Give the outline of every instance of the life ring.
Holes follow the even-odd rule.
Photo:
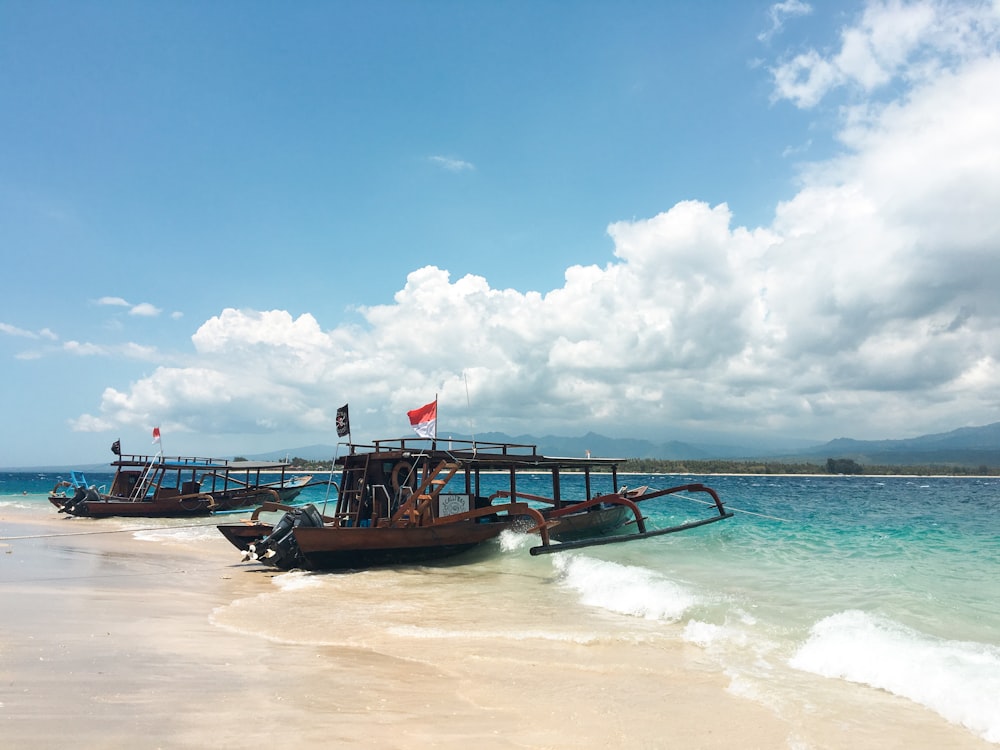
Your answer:
[[[406,461],[400,461],[393,468],[391,476],[391,482],[394,492],[398,494],[402,486],[406,486],[405,483],[413,469],[412,464]]]

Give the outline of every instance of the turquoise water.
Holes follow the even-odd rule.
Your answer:
[[[842,684],[873,687],[916,703],[990,742],[1000,743],[1000,480],[992,478],[665,476],[619,475],[619,483],[660,487],[700,481],[716,489],[735,517],[695,531],[532,559],[525,543],[507,543],[491,559],[467,559],[469,573],[500,571],[524,590],[537,589],[550,580],[594,617],[619,618],[623,631],[638,622],[703,649],[745,694],[764,701],[799,689],[803,674]],[[57,476],[0,473],[0,504],[16,504],[53,514],[45,498]],[[643,505],[653,527],[705,516],[708,510],[692,500],[663,498]],[[299,500],[322,503],[326,489],[308,488]],[[578,479],[564,475],[564,496],[571,497]],[[547,494],[542,484],[518,484],[523,491]],[[93,484],[110,484],[111,474],[87,476]],[[206,543],[217,543],[210,525],[204,530]]]

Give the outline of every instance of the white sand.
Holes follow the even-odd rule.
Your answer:
[[[7,748],[300,748],[358,746],[378,748],[792,748],[995,748],[918,708],[873,691],[866,709],[773,710],[728,691],[728,678],[701,664],[696,647],[680,644],[630,649],[556,641],[482,642],[386,640],[381,646],[348,647],[285,642],[228,627],[225,615],[237,602],[245,619],[267,603],[273,572],[238,564],[235,550],[224,541],[183,546],[136,540],[131,533],[55,535],[110,527],[87,520],[39,519],[37,512],[0,509],[0,746]],[[287,627],[294,630],[298,613],[288,612]]]

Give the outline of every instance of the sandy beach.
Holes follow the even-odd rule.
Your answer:
[[[132,533],[92,533],[114,526],[43,517],[36,513],[5,506],[0,511],[0,588],[3,604],[0,620],[0,730],[5,748],[150,748],[248,746],[423,748],[832,748],[995,747],[907,702],[872,689],[856,706],[832,696],[833,707],[768,706],[744,697],[689,644],[661,642],[634,646],[526,638],[519,641],[385,637],[346,646],[301,639],[295,631],[317,632],[316,611],[268,611],[277,573],[242,564],[221,537],[194,544],[142,541]],[[366,630],[364,605],[347,612],[359,632]],[[256,617],[269,623],[266,636],[253,631]],[[485,625],[494,613],[485,610],[480,617]]]

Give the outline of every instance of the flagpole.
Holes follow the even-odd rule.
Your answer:
[[[472,448],[474,456],[477,452],[475,433],[475,426],[472,419],[471,402],[468,383],[467,371],[463,370],[463,376],[465,383],[465,387],[467,399],[467,408],[468,418],[472,441]]]
[[[327,506],[330,494],[330,490],[334,483],[333,479],[335,470],[336,461],[339,454],[339,448],[340,444],[339,441],[335,449],[335,454],[331,461],[331,466],[323,506],[323,515],[326,515]],[[340,497],[340,488],[338,485],[338,504]]]

